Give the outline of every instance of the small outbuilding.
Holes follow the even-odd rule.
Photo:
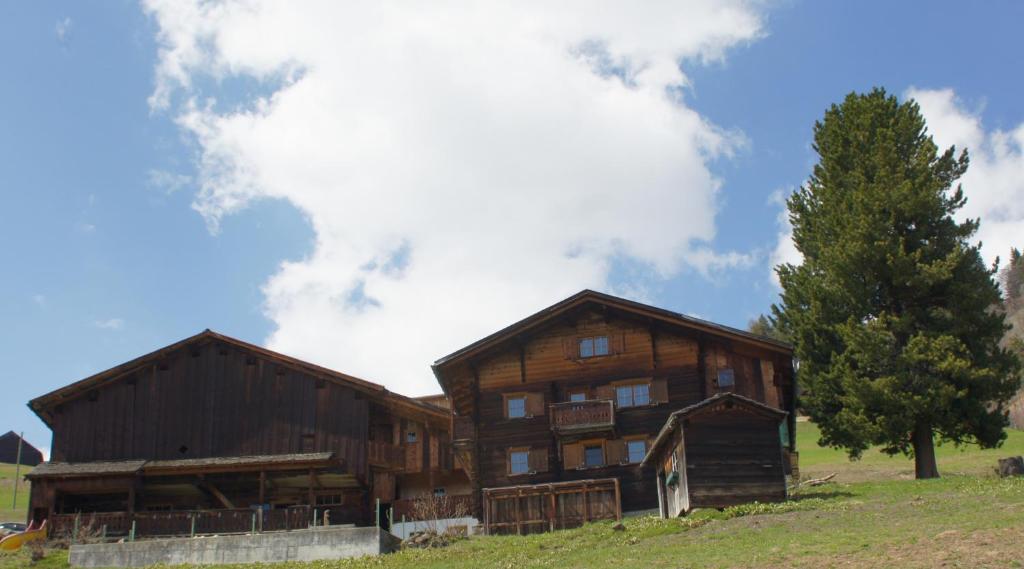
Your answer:
[[[662,517],[674,517],[685,514],[695,508],[719,508],[750,502],[774,502],[786,500],[787,494],[783,453],[783,437],[788,437],[785,427],[786,412],[730,392],[719,394],[675,412],[670,416],[641,463],[641,467],[655,466],[660,513]]]
[[[21,464],[29,466],[35,466],[39,464],[43,461],[42,453],[32,445],[22,439],[14,431],[10,431],[0,436],[0,463],[14,464],[18,461],[19,442],[21,442],[20,456]]]

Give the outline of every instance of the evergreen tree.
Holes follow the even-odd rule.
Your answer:
[[[747,327],[749,332],[783,342],[790,342],[788,335],[778,327],[774,320],[762,314],[757,318],[749,321]]]
[[[796,346],[803,407],[822,430],[820,444],[846,449],[854,459],[871,445],[881,445],[884,453],[913,455],[917,479],[937,477],[933,437],[959,444],[976,443],[986,448],[1001,445],[1007,423],[1005,405],[1018,386],[1019,361],[998,344],[1006,328],[1001,314],[990,309],[1002,301],[993,268],[985,268],[977,246],[968,242],[978,229],[978,219],[958,223],[953,216],[967,201],[959,185],[952,187],[968,168],[967,154],[951,148],[939,154],[915,101],[900,102],[880,88],[866,94],[849,94],[841,105],[833,105],[814,127],[814,148],[820,157],[808,181],[787,201],[795,245],[804,257],[803,264],[776,267],[783,289],[781,305],[772,306],[774,317]]]

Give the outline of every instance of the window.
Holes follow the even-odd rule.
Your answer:
[[[436,497],[441,497],[446,496],[446,489],[442,487],[438,487],[433,489],[433,496]]]
[[[316,504],[321,506],[328,505],[326,506],[335,505],[342,505],[344,502],[343,496],[339,494],[333,494],[329,495],[321,495],[316,497]]]
[[[513,475],[529,473],[529,450],[514,450],[509,453],[509,473]]]
[[[596,336],[598,337],[583,338],[579,340],[579,358],[588,358],[598,356],[604,356],[609,354],[609,342],[607,336]]]
[[[509,418],[522,418],[526,417],[526,398],[522,395],[517,397],[511,397],[506,400],[507,416]]]
[[[625,385],[616,387],[616,400],[619,407],[645,406],[650,404],[650,388],[649,384],[644,383],[642,384]]]
[[[722,369],[718,371],[718,384],[719,388],[733,388],[735,384],[734,375],[734,371],[731,369]]]
[[[584,447],[584,466],[589,467],[598,467],[604,465],[604,458],[603,447],[598,445]]]
[[[409,443],[416,443],[418,439],[418,437],[417,432],[413,431],[409,431],[408,433],[407,431],[406,441]]]
[[[577,402],[586,401],[587,397],[585,392],[574,392],[569,395],[569,401],[573,402]]]
[[[627,446],[628,463],[637,463],[641,462],[646,454],[646,441],[642,440],[630,440],[626,442]]]

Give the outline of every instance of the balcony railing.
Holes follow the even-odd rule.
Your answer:
[[[552,430],[557,434],[568,434],[609,429],[614,428],[615,421],[614,414],[614,406],[612,400],[588,400],[581,401],[550,404]]]

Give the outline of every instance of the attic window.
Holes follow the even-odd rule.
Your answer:
[[[596,337],[583,338],[579,339],[579,358],[586,358],[609,355],[609,342],[607,336],[594,336]]]
[[[735,387],[734,370],[726,368],[728,369],[722,369],[718,371],[718,387],[721,389],[731,389]]]

